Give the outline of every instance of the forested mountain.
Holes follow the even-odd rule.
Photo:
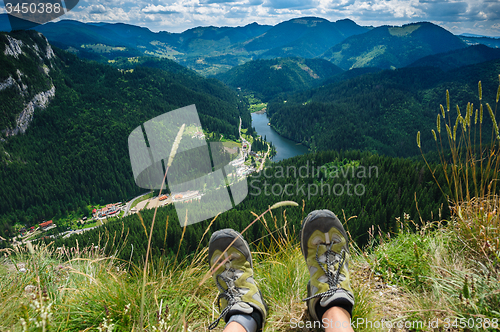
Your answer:
[[[426,22],[405,25],[401,27],[382,26],[369,31],[361,35],[352,36],[328,50],[321,57],[330,61],[342,68],[346,70],[351,68],[368,67],[377,67],[385,69],[394,68],[400,68],[412,63],[418,59],[429,55],[446,52],[467,47],[463,41],[446,30],[436,25]]]
[[[455,68],[458,68],[464,66],[471,65],[500,58],[500,49],[496,48],[491,48],[481,44],[465,48],[429,56],[422,58],[409,65],[408,67],[423,67],[427,66],[440,68],[445,71]]]
[[[322,83],[324,79],[344,71],[326,60],[320,59],[279,58],[270,60],[255,60],[234,68],[227,72],[216,76],[219,79],[232,87],[254,92],[265,102],[283,92],[291,92],[303,90],[314,87]]]
[[[485,45],[492,48],[500,48],[500,38],[494,38],[482,36],[473,36],[459,35],[458,37],[462,39],[463,41],[469,45],[475,45],[480,44]]]
[[[258,57],[263,58],[289,57],[294,56],[312,58],[320,55],[332,46],[337,44],[349,37],[367,32],[369,29],[358,25],[354,22],[348,19],[335,22],[331,22],[325,19],[313,17],[304,17],[283,22],[278,24],[270,29],[265,33],[257,37],[245,44],[245,49],[249,51],[269,50]]]
[[[400,226],[395,217],[403,219],[403,213],[407,213],[417,220],[419,215],[424,222],[437,219],[440,208],[444,219],[449,214],[444,196],[436,185],[430,172],[423,162],[413,162],[407,159],[392,158],[354,151],[348,152],[325,151],[295,157],[272,164],[265,172],[255,174],[248,178],[249,194],[236,208],[219,215],[204,238],[204,243],[199,241],[212,220],[205,221],[186,227],[184,235],[173,206],[169,205],[158,209],[151,247],[153,257],[164,255],[174,258],[179,247],[179,239],[184,236],[179,253],[180,260],[197,248],[206,246],[213,231],[229,227],[241,232],[255,218],[251,212],[259,214],[275,203],[284,200],[291,200],[299,203],[299,207],[287,207],[272,211],[275,221],[266,215],[267,222],[257,222],[244,234],[247,242],[260,241],[267,243],[272,240],[269,233],[284,225],[284,212],[285,208],[288,229],[295,231],[289,236],[298,236],[303,218],[312,210],[328,208],[335,212],[341,220],[354,216],[347,224],[351,237],[359,244],[365,244],[368,237],[367,230],[374,225],[376,232],[379,227],[382,232],[397,232]],[[111,222],[102,227],[68,239],[57,238],[55,246],[76,246],[76,240],[80,247],[99,243],[107,243],[106,252],[114,255],[118,247],[122,248],[119,252],[120,258],[137,262],[144,260],[147,246],[147,239],[142,222],[137,215],[132,215],[120,220]],[[154,210],[146,210],[141,212],[145,227],[149,230]],[[444,175],[438,170],[435,175],[444,184]],[[419,212],[414,201],[418,202]]]
[[[325,80],[322,84],[322,85],[326,85],[343,81],[350,79],[367,74],[372,73],[376,73],[382,71],[382,69],[381,68],[371,67],[364,67],[362,68],[354,68],[340,73],[332,76]]]
[[[78,49],[83,44],[101,44],[116,47],[127,47],[141,50],[140,53],[149,54],[156,52],[168,52],[169,48],[174,49],[178,52],[184,52],[194,55],[201,53],[206,54],[212,51],[221,51],[231,45],[245,41],[266,32],[271,27],[254,23],[241,27],[198,27],[187,30],[182,33],[171,33],[163,31],[157,33],[143,27],[120,23],[106,23],[98,24],[86,23],[70,20],[63,20],[58,22],[50,22],[36,28],[36,30],[43,33],[52,42],[56,44],[71,46]]]
[[[85,208],[89,204],[105,203],[124,200],[140,192],[133,179],[129,158],[127,138],[131,131],[143,122],[168,111],[192,104],[196,105],[203,127],[206,131],[229,138],[238,138],[239,116],[243,118],[243,126],[249,128],[251,119],[249,113],[233,91],[214,79],[208,80],[192,72],[188,74],[178,71],[174,73],[155,68],[137,67],[132,70],[120,70],[110,66],[82,60],[72,54],[56,49],[52,50],[43,37],[36,31],[18,31],[8,34],[0,33],[0,104],[2,108],[2,130],[13,129],[13,123],[27,130],[3,132],[0,143],[0,222],[11,224],[15,221],[28,224],[37,223],[44,219]],[[40,91],[53,91],[44,99],[39,96]],[[31,116],[15,117],[20,109]]]
[[[477,103],[477,83],[482,80],[483,96],[490,99],[482,101],[494,106],[500,70],[500,59],[488,62],[444,72],[433,67],[407,68],[395,70],[386,70],[379,73],[368,74],[308,91],[275,99],[268,104],[267,111],[272,126],[281,134],[286,137],[309,146],[313,151],[332,149],[338,150],[361,149],[392,156],[411,156],[419,153],[415,141],[415,133],[422,130],[422,146],[433,147],[435,143],[430,131],[435,126],[440,104],[446,105],[446,89],[450,91],[451,100],[453,111],[456,103],[464,110],[468,102]],[[453,120],[458,116],[456,111],[450,113]],[[491,127],[491,122],[488,118],[484,124]]]

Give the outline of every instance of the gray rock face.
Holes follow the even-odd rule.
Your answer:
[[[39,92],[29,100],[29,87],[23,82],[27,76],[18,69],[14,72],[10,73],[10,76],[5,80],[0,82],[0,91],[7,89],[11,87],[15,87],[18,93],[22,96],[24,101],[22,107],[23,110],[17,115],[15,128],[7,128],[1,131],[8,137],[19,134],[24,134],[33,118],[36,109],[45,109],[48,105],[50,101],[55,95],[55,87],[52,83],[49,90]],[[55,69],[53,61],[47,61],[55,58],[55,54],[48,41],[44,36],[40,34],[43,39],[43,42],[24,43],[20,40],[14,38],[7,34],[7,41],[5,44],[4,54],[19,59],[20,55],[28,57],[33,53],[27,52],[23,52],[23,48],[28,48],[34,50],[36,58],[32,60],[38,63],[39,59],[39,69],[49,78],[49,82],[52,81],[49,74],[51,69]]]
[[[23,42],[14,38],[10,37],[12,36],[7,35],[7,38],[9,42],[6,46],[4,53],[6,55],[14,56],[17,59],[22,52],[21,46],[22,47],[23,46]]]
[[[51,89],[40,93],[35,96],[26,106],[23,110],[18,116],[16,120],[17,126],[13,129],[7,129],[5,132],[6,136],[16,135],[20,133],[24,134],[33,118],[34,113],[36,108],[44,109],[48,106],[49,102],[55,95],[55,86],[52,85]]]
[[[9,78],[3,82],[0,82],[0,91],[1,91],[14,85],[15,84],[16,84],[15,80],[11,77],[13,76],[9,76]]]

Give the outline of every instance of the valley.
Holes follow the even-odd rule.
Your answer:
[[[0,254],[0,330],[21,330],[24,321],[35,332],[34,321],[42,317],[32,298],[54,307],[49,320],[60,331],[102,330],[109,322],[119,331],[206,330],[208,316],[215,315],[216,286],[209,277],[207,259],[210,236],[217,230],[229,228],[245,233],[263,289],[270,306],[270,325],[264,331],[291,331],[284,318],[304,322],[307,312],[301,299],[305,297],[308,274],[299,240],[304,219],[311,210],[333,210],[347,231],[356,300],[354,318],[404,322],[439,319],[440,327],[447,317],[490,318],[498,316],[499,226],[498,202],[499,188],[498,106],[500,93],[500,45],[497,38],[454,34],[433,22],[417,22],[394,26],[364,26],[349,19],[330,20],[309,16],[287,19],[273,25],[254,23],[241,26],[198,26],[175,34],[122,23],[84,22],[63,19],[23,31],[0,32]],[[161,192],[157,187],[158,174],[169,176]],[[185,112],[164,122],[161,117],[179,109]],[[189,105],[194,105],[197,119],[187,119]],[[0,14],[0,28],[5,26],[6,14]],[[192,223],[187,218],[210,215]],[[133,143],[133,133],[140,136],[136,147]]]
[[[242,159],[236,162],[239,175],[246,176],[269,165],[268,159],[277,162],[310,152],[356,150],[397,157],[412,157],[419,153],[412,143],[414,131],[432,127],[446,88],[451,88],[457,104],[473,99],[473,94],[467,92],[467,87],[482,79],[485,93],[494,94],[496,76],[484,73],[500,71],[499,52],[484,45],[468,46],[461,39],[432,24],[412,24],[401,27],[364,28],[346,20],[335,22],[307,18],[284,22],[274,27],[255,25],[237,28],[187,30],[183,35],[191,35],[193,44],[180,43],[180,36],[154,33],[146,29],[121,25],[109,25],[105,34],[102,27],[67,20],[38,27],[56,45],[75,48],[76,44],[62,45],[55,27],[66,26],[69,33],[94,39],[98,48],[83,45],[76,54],[91,52],[107,56],[107,60],[91,63],[56,48],[54,52],[42,34],[19,32],[4,36],[12,52],[3,54],[2,91],[5,118],[2,151],[4,193],[21,187],[20,193],[3,200],[4,237],[12,233],[14,225],[36,224],[54,218],[65,229],[84,217],[91,217],[88,211],[99,204],[120,201],[129,202],[141,192],[131,181],[129,162],[123,145],[125,132],[134,125],[166,110],[192,103],[198,106],[207,141],[222,141],[227,151],[240,150]],[[222,38],[227,34],[235,45],[244,45],[248,52],[260,52],[271,45],[296,50],[294,57],[265,58],[235,63],[232,69],[207,79],[182,65],[184,60],[172,56],[173,61],[152,52],[123,58],[119,53],[131,50],[131,42],[150,42],[151,47],[168,47],[155,40],[159,37],[194,55],[195,38]],[[380,63],[366,62],[360,68],[332,59],[326,49],[316,52],[313,59],[297,57],[306,43],[324,44],[325,34],[317,31],[342,31],[334,41],[342,49],[354,50],[344,45],[352,42],[370,48],[369,42],[359,42],[360,38],[378,41],[378,49],[384,49],[386,43],[421,49],[426,42],[429,56],[421,53],[416,61],[400,46],[400,56],[405,57],[405,63],[395,62],[391,66],[411,63],[408,67],[384,70],[382,53],[374,57]],[[26,122],[16,114],[29,99],[51,87],[53,92],[44,102],[34,105]],[[31,60],[38,56],[44,62],[21,64],[14,54],[23,54]],[[46,159],[53,165],[35,171],[34,165]],[[47,54],[42,56],[24,50],[29,44]],[[34,178],[29,189],[21,179],[28,175]],[[421,139],[429,147],[432,136],[424,133]],[[88,126],[106,119],[108,126]],[[36,142],[44,141],[45,148],[36,148]],[[22,124],[22,129],[15,129],[14,120]],[[439,37],[428,38],[433,31],[439,33]],[[72,170],[91,169],[87,174]],[[65,145],[57,147],[61,135]],[[22,183],[6,181],[14,177]],[[66,172],[55,172],[61,165]],[[147,201],[140,206],[153,206]],[[64,196],[71,188],[72,196]],[[13,40],[20,40],[15,48]],[[89,82],[98,82],[93,88]],[[34,128],[27,131],[33,121]]]

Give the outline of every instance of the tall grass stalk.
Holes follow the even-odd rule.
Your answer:
[[[141,330],[144,326],[143,324],[144,312],[145,293],[146,281],[146,277],[148,265],[153,230],[155,221],[159,202],[159,198],[156,202],[156,204],[149,234],[148,243],[146,254],[145,263],[143,271],[143,279],[141,295],[140,318],[140,326]],[[179,130],[173,143],[172,147],[167,164],[166,169],[161,185],[160,191],[158,197],[160,197],[163,189],[168,171],[174,159],[178,149],[185,127],[183,123]],[[186,213],[186,222],[187,220],[187,211]]]
[[[432,130],[440,160],[439,168],[443,171],[445,183],[439,183],[435,176],[437,169],[433,169],[426,160],[420,145],[420,131],[417,135],[417,144],[426,163],[439,187],[448,200],[452,214],[452,222],[461,242],[476,256],[488,262],[491,267],[500,268],[500,246],[498,242],[500,235],[500,227],[499,212],[500,200],[497,184],[500,173],[500,136],[496,116],[500,93],[500,83],[497,92],[494,110],[488,102],[483,105],[483,93],[481,81],[478,81],[478,99],[479,108],[474,109],[474,104],[467,103],[464,116],[458,104],[455,121],[453,121],[450,110],[450,96],[447,89],[446,94],[446,110],[440,105],[441,112],[437,119],[437,133]],[[489,144],[484,142],[483,128],[485,124],[483,116],[485,106],[491,121],[491,136]],[[447,149],[443,148],[443,139],[442,135],[446,135],[444,139],[448,144]],[[441,131],[441,120],[445,123],[446,131]]]

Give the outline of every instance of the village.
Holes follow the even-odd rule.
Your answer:
[[[110,203],[103,206],[96,206],[91,208],[91,216],[84,216],[70,221],[63,222],[60,228],[51,220],[44,221],[36,226],[27,227],[23,226],[18,230],[18,234],[11,240],[13,245],[17,245],[42,239],[51,238],[62,236],[66,238],[74,234],[78,234],[101,226],[107,222],[110,218],[122,218],[129,215],[138,213],[145,209],[152,209],[173,203],[190,202],[194,200],[200,200],[204,193],[198,190],[189,190],[183,192],[169,193],[155,196],[153,192],[149,192],[136,197],[125,203],[122,202]],[[242,180],[249,175],[254,172],[262,170],[265,161],[268,155],[270,149],[265,153],[252,151],[250,142],[243,137],[241,133],[241,118],[240,120],[240,134],[241,148],[235,145],[233,148],[225,147],[226,151],[232,155],[237,155],[239,156],[228,164],[235,169],[227,175],[230,176],[236,176],[236,181]],[[190,134],[192,138],[196,138],[201,140],[205,139],[205,135],[201,130],[194,128]],[[4,238],[0,241],[6,241]]]

